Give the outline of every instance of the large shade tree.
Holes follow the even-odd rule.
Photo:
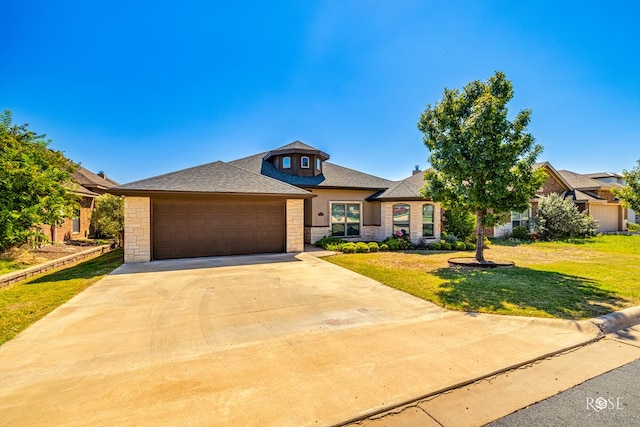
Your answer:
[[[484,263],[484,227],[491,227],[503,222],[509,212],[527,210],[529,200],[542,185],[545,179],[545,171],[532,168],[542,149],[527,130],[531,114],[531,110],[522,110],[510,122],[507,105],[514,95],[512,85],[503,73],[497,72],[485,82],[476,80],[467,84],[463,90],[445,89],[441,100],[434,105],[428,104],[419,121],[418,128],[424,134],[423,140],[430,152],[429,160],[432,167],[425,174],[424,196],[442,204],[445,209],[460,209],[475,213],[477,221],[476,261]]]
[[[640,160],[638,160],[636,167],[630,170],[623,170],[623,175],[626,185],[624,188],[614,188],[613,191],[616,196],[621,199],[621,200],[625,206],[634,210],[638,214],[640,214]]]
[[[24,243],[38,236],[45,237],[38,226],[43,224],[55,225],[72,216],[78,206],[77,199],[72,190],[75,185],[72,180],[72,174],[78,166],[69,160],[60,152],[48,148],[50,142],[44,139],[46,135],[39,135],[28,129],[28,123],[20,126],[12,125],[12,115],[8,110],[0,114],[0,249]]]

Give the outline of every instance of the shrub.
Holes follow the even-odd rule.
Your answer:
[[[517,226],[513,228],[511,235],[512,238],[520,240],[530,240],[530,237],[529,232],[527,228],[523,226]]]
[[[367,244],[370,252],[377,252],[380,250],[379,245],[375,242],[371,242]]]
[[[466,250],[466,244],[463,242],[458,241],[455,245],[455,249],[459,251],[463,251]]]
[[[393,235],[382,242],[387,244],[390,250],[410,250],[414,249],[414,246],[406,234],[401,234],[397,235]]]
[[[444,250],[451,250],[452,247],[450,243],[446,242],[442,243],[441,244],[441,248]]]
[[[352,242],[346,242],[339,245],[339,250],[344,253],[355,253],[356,251],[356,244]]]
[[[370,251],[369,246],[364,242],[357,242],[355,245],[355,252],[358,253],[369,253]]]
[[[441,243],[439,242],[433,242],[429,244],[429,249],[432,250],[440,250],[441,248]]]
[[[389,250],[389,246],[387,244],[383,243],[380,245],[379,246],[379,250],[382,251],[387,251]]]
[[[344,240],[330,235],[327,235],[315,242],[315,246],[322,247],[323,249],[332,250],[336,250],[334,249],[329,249],[329,245],[338,245],[342,243],[347,243]]]
[[[453,246],[458,242],[458,238],[455,235],[446,233],[443,232],[441,236],[441,240],[443,240]]]
[[[476,245],[473,243],[467,242],[469,243],[465,243],[465,249],[469,251],[474,250],[476,249]]]
[[[455,236],[460,240],[468,240],[474,232],[476,227],[476,217],[471,213],[458,208],[450,208],[443,213],[443,225],[446,233]]]
[[[570,200],[562,199],[558,194],[552,194],[546,197],[542,197],[538,205],[538,211],[532,222],[532,228],[541,240],[554,240],[569,237],[588,237],[596,235],[596,221],[587,213],[579,212],[577,206]]]
[[[633,232],[640,232],[640,224],[629,222],[628,225],[628,231]]]

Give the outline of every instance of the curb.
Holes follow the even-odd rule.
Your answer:
[[[87,250],[70,255],[38,265],[0,276],[0,288],[4,287],[9,285],[29,278],[47,271],[86,259],[90,257],[100,255],[111,250],[110,245],[101,245]]]
[[[592,319],[589,321],[600,329],[603,334],[607,334],[615,332],[621,329],[625,329],[640,324],[640,306],[636,306],[615,312]]]

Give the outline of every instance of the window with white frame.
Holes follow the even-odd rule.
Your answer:
[[[282,160],[282,167],[285,169],[287,169],[291,167],[291,158],[288,156],[284,156]]]
[[[304,168],[309,168],[310,166],[310,162],[309,157],[305,156],[304,156],[302,157],[301,158],[301,167]]]
[[[513,212],[511,213],[511,217],[512,227],[522,226],[528,229],[529,228],[530,216],[530,211],[531,210],[527,209],[523,212]]]
[[[316,170],[320,171],[321,169],[321,160],[318,158],[316,158]]]
[[[355,237],[360,236],[361,220],[361,207],[360,203],[347,203],[333,202],[331,205],[331,230],[332,236],[339,237]]]
[[[393,233],[396,234],[400,232],[405,235],[410,235],[410,206],[407,204],[393,204]]]
[[[434,237],[435,233],[434,224],[434,204],[424,204],[422,207],[422,237]]]

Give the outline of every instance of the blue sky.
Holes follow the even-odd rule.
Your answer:
[[[0,110],[11,109],[15,124],[29,122],[31,130],[48,135],[54,147],[92,171],[101,171],[123,183],[217,160],[229,161],[300,140],[331,154],[331,162],[390,179],[406,178],[416,164],[426,168],[428,152],[415,125],[426,105],[440,100],[444,88],[461,88],[471,80],[485,80],[497,70],[503,71],[514,85],[515,96],[510,105],[511,116],[524,107],[534,111],[529,130],[545,149],[539,159],[551,162],[555,167],[583,173],[632,169],[640,155],[640,4],[635,1],[377,1],[373,0],[277,1],[62,1],[57,2],[24,0],[3,5],[3,58],[0,70]]]

